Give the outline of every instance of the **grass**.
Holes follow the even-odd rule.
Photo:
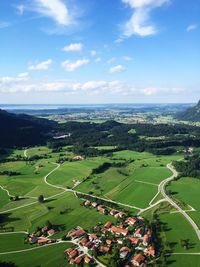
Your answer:
[[[8,203],[9,203],[10,200],[9,199],[7,192],[0,188],[0,208],[1,208]]]
[[[44,183],[43,177],[56,167],[48,161],[43,159],[38,161],[29,163],[23,161],[9,162],[0,164],[0,171],[5,170],[10,170],[15,171],[21,174],[16,176],[12,176],[0,175],[0,184],[6,188],[11,194],[16,195],[22,196],[26,195],[27,196],[36,197],[43,192],[46,197],[55,194],[59,192],[57,189],[51,188]]]
[[[200,266],[200,256],[198,255],[171,255],[168,260],[170,262],[170,266],[173,267],[195,267],[193,266],[197,267]]]
[[[164,213],[166,214],[162,214],[159,216],[162,223],[162,234],[163,240],[167,241],[172,244],[172,248],[173,252],[200,252],[200,243],[196,234],[192,227],[189,223],[183,216],[183,215],[179,213],[175,213],[169,214],[171,213]],[[186,250],[181,246],[180,241],[181,240],[185,239],[189,239],[191,246],[192,247],[187,250]]]
[[[27,236],[24,234],[20,234],[21,233],[17,234],[1,234],[0,237],[0,253],[3,252],[13,251],[25,249],[32,247],[28,244],[25,244],[24,242],[24,238]]]
[[[70,247],[72,247],[72,245],[67,243],[62,243],[64,244],[56,244],[49,246],[45,247],[41,247],[37,249],[20,253],[16,253],[7,255],[0,255],[0,261],[13,262],[19,267],[28,267],[26,266],[33,267],[39,266],[42,267],[52,267],[69,266],[67,263],[67,259],[65,259],[64,252],[64,250]]]
[[[158,157],[149,153],[144,152],[142,153],[131,151],[122,151],[113,153],[113,157],[112,160],[126,159],[126,160],[130,159],[135,160],[126,167],[120,168],[111,167],[103,173],[96,175],[92,176],[77,187],[77,190],[87,193],[91,193],[91,192],[95,195],[102,196],[122,203],[131,205],[143,208],[147,207],[152,199],[158,191],[158,186],[161,181],[165,179],[171,175],[171,171],[165,167],[166,164],[181,156],[176,155],[170,156],[162,156]]]
[[[106,216],[98,212],[94,209],[85,208],[80,205],[84,200],[77,199],[72,193],[65,193],[59,196],[52,200],[43,204],[38,203],[24,208],[13,211],[9,216],[6,224],[6,228],[10,226],[14,227],[15,231],[27,231],[27,229],[31,232],[35,231],[38,226],[40,227],[45,225],[46,221],[50,220],[53,224],[61,226],[63,230],[57,236],[61,237],[74,227],[79,225],[84,228],[89,229],[97,223],[100,222],[104,223],[109,220],[116,220],[110,216]],[[61,215],[60,212],[65,210],[67,210],[65,214]]]
[[[90,158],[92,159],[87,159],[82,161],[66,162],[63,164],[61,166],[57,171],[53,173],[49,176],[48,181],[53,184],[68,187],[66,186],[72,187],[74,184],[73,180],[77,180],[81,181],[89,175],[92,171],[92,169],[97,167],[102,164],[105,160],[105,158]]]
[[[200,204],[199,200],[200,184],[200,180],[198,179],[193,178],[189,177],[184,177],[176,181],[175,181],[167,188],[172,191],[173,195],[174,198],[182,202],[186,203],[194,208],[197,211],[191,212],[189,212],[189,214],[194,220],[197,224],[200,229],[200,219],[199,221],[200,215]],[[190,209],[190,207],[186,208],[189,209]]]

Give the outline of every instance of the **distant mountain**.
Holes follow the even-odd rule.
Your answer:
[[[181,120],[191,121],[195,121],[194,122],[200,121],[200,101],[199,101],[196,106],[190,108],[183,112],[178,113],[176,117]]]
[[[32,116],[21,114],[17,114],[9,113],[3,110],[0,110],[0,147],[14,147],[12,146],[20,147],[24,146],[35,145],[44,143],[47,137],[52,130],[55,124],[54,122],[44,119],[42,119]]]

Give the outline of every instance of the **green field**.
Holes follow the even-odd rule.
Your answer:
[[[168,260],[169,262],[169,266],[174,267],[199,267],[200,265],[200,255],[171,255]]]
[[[74,156],[72,152],[68,151],[68,147],[63,148],[62,152],[58,153],[53,153],[46,147],[35,147],[27,150],[28,158],[37,155],[49,157],[27,162],[21,160],[2,163],[0,166],[0,171],[17,171],[19,175],[14,176],[0,175],[0,185],[4,186],[12,195],[25,196],[18,201],[10,201],[8,195],[4,190],[0,189],[0,212],[4,210],[3,218],[4,227],[13,227],[14,231],[26,231],[33,232],[39,227],[43,227],[48,220],[53,224],[60,227],[60,232],[53,237],[60,238],[68,233],[68,231],[77,226],[80,226],[88,230],[99,222],[104,223],[110,220],[112,221],[116,219],[110,216],[106,216],[93,209],[86,208],[80,205],[84,201],[76,198],[72,192],[66,192],[48,185],[44,181],[44,177],[57,166],[54,164],[60,156],[71,158]],[[158,191],[158,186],[161,181],[171,175],[171,171],[166,168],[166,164],[181,158],[181,155],[177,154],[170,156],[158,156],[145,152],[141,153],[127,150],[114,152],[112,157],[100,157],[88,158],[82,161],[66,161],[46,179],[48,182],[54,185],[58,185],[64,188],[73,187],[76,179],[81,182],[76,188],[77,191],[88,193],[94,196],[101,196],[105,198],[114,200],[117,202],[127,204],[141,208],[149,207],[149,203]],[[167,250],[171,245],[173,252],[185,252],[185,250],[181,245],[180,239],[188,239],[191,246],[186,252],[200,252],[200,244],[195,233],[189,224],[181,214],[177,213],[169,213],[175,210],[172,208],[165,210],[164,206],[160,205],[144,213],[144,217],[150,219],[153,211],[160,210],[159,215],[162,227],[161,235]],[[56,245],[19,253],[4,255],[0,255],[0,260],[3,260],[15,262],[19,267],[36,266],[67,266],[67,262],[64,258],[63,251],[69,244],[56,244]],[[183,178],[172,183],[168,189],[173,192],[173,197],[176,198],[187,205],[191,205],[197,211],[189,213],[194,220],[200,225],[200,207],[199,200],[200,180],[189,178]],[[0,252],[29,249],[30,245],[24,243],[25,234],[0,234]],[[173,267],[186,266],[191,266],[188,257],[181,255],[180,258],[176,255],[171,255],[167,259]],[[91,174],[93,169],[97,168],[105,162],[119,162],[123,163],[129,161],[125,166],[120,167],[112,166],[101,173],[97,174]],[[24,150],[13,150],[9,157],[19,155],[24,156]],[[50,198],[43,203],[39,203],[37,199],[40,194]],[[199,264],[199,258],[197,255],[193,263]],[[99,147],[99,149],[111,149],[111,147]],[[159,194],[154,202],[162,198]],[[36,258],[35,262],[29,261],[32,257]]]
[[[31,245],[27,244],[24,243],[24,239],[26,236],[26,235],[22,233],[23,234],[18,233],[20,234],[0,234],[0,252],[16,251],[17,250],[26,249],[32,247]]]
[[[40,247],[34,250],[20,253],[16,253],[7,255],[0,255],[0,261],[13,262],[19,267],[28,267],[26,266],[33,267],[39,266],[43,267],[68,266],[66,258],[65,260],[64,251],[64,250],[70,247],[72,247],[72,245],[67,243],[62,243],[64,244],[57,244],[46,247]]]
[[[73,180],[77,180],[81,181],[89,175],[92,171],[92,169],[97,167],[102,164],[105,160],[105,158],[95,158],[93,159],[87,159],[82,161],[66,162],[63,164],[61,166],[57,171],[53,173],[49,176],[48,181],[53,184],[62,186],[66,187],[68,186],[72,188],[74,184]]]
[[[77,190],[87,193],[93,193],[94,195],[101,196],[123,203],[143,208],[147,207],[152,198],[154,197],[158,190],[158,186],[161,181],[165,179],[171,175],[171,171],[164,166],[176,158],[181,157],[177,155],[169,157],[158,157],[153,155],[149,153],[142,153],[130,151],[121,151],[114,153],[112,160],[117,159],[115,160],[124,159],[128,160],[130,159],[135,161],[131,163],[126,167],[120,168],[112,167],[100,174],[92,176],[77,187]]]
[[[23,196],[38,197],[39,194],[43,193],[46,197],[55,194],[60,191],[54,188],[51,188],[44,183],[43,177],[56,167],[49,161],[45,159],[41,160],[32,162],[19,161],[3,163],[0,166],[0,171],[10,171],[10,170],[18,172],[21,175],[12,176],[0,175],[0,185],[4,186],[8,191],[9,189],[10,194],[15,195]]]
[[[171,214],[167,213],[169,214],[164,214],[160,215],[160,219],[162,223],[163,227],[163,231],[162,232],[163,238],[172,244],[173,244],[173,252],[200,252],[200,243],[197,236],[195,232],[187,220],[179,213],[173,213]],[[181,246],[180,241],[182,239],[189,239],[191,246],[192,247],[187,250],[186,250]]]
[[[110,216],[106,216],[100,213],[93,209],[88,209],[80,205],[83,201],[77,198],[71,193],[65,193],[52,199],[43,204],[37,203],[30,206],[15,210],[5,215],[9,215],[5,227],[14,227],[14,231],[25,231],[29,230],[30,232],[35,231],[38,226],[43,227],[48,219],[54,224],[61,226],[63,230],[59,233],[59,237],[61,237],[74,227],[77,226],[81,226],[88,229],[100,221],[104,223],[109,220],[114,220],[114,218]],[[60,212],[64,210],[67,210],[67,212],[61,215]]]
[[[9,204],[9,198],[7,192],[0,188],[0,208],[1,208],[7,204],[8,202]]]
[[[191,216],[198,226],[200,229],[200,204],[199,200],[200,184],[200,180],[198,179],[193,178],[189,177],[183,177],[177,181],[172,183],[171,184],[169,187],[173,194],[173,196],[176,200],[176,198],[181,201],[185,203],[186,203],[196,210],[187,213]],[[187,208],[190,209],[190,207]]]

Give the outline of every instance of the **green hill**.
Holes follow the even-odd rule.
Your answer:
[[[42,119],[27,115],[23,114],[15,114],[7,112],[3,110],[0,110],[0,147],[10,147],[17,146],[17,147],[34,145],[41,144],[46,140],[49,134],[52,130],[55,123],[46,119]]]
[[[193,121],[195,122],[200,121],[200,101],[199,101],[196,106],[190,108],[183,112],[179,113],[178,113],[176,117],[181,120],[189,121]]]

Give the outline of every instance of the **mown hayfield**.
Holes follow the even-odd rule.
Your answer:
[[[198,179],[193,178],[189,177],[184,177],[174,182],[168,187],[173,193],[173,197],[176,198],[181,201],[188,205],[192,206],[196,211],[192,212],[189,212],[189,214],[195,221],[200,228],[200,203],[199,199],[200,185],[200,180]],[[190,209],[190,207],[187,208]]]
[[[74,247],[70,244],[68,243],[65,243],[61,244],[55,244],[50,246],[42,247],[36,249],[31,251],[27,251],[19,253],[15,253],[7,255],[0,255],[0,261],[12,262],[16,264],[19,267],[28,267],[26,266],[33,267],[39,266],[42,267],[55,267],[68,266],[67,261],[65,258],[64,254],[64,250],[70,247]]]
[[[81,160],[83,161],[66,162],[63,164],[61,166],[58,170],[51,174],[48,178],[48,182],[49,182],[55,185],[66,186],[72,187],[74,184],[73,180],[77,180],[81,181],[89,175],[93,171],[91,170],[95,168],[102,164],[105,160],[105,158],[90,158],[92,159]]]
[[[98,212],[94,209],[85,208],[80,205],[84,200],[77,199],[72,193],[64,193],[51,200],[50,200],[43,204],[38,203],[30,206],[19,209],[9,213],[8,219],[5,227],[13,226],[16,231],[25,231],[29,230],[31,232],[35,230],[38,226],[40,227],[45,226],[46,221],[50,220],[53,224],[62,226],[63,230],[57,236],[61,237],[74,227],[77,226],[81,226],[87,229],[89,229],[97,223],[102,222],[104,223],[109,220],[115,220],[114,217],[104,215]],[[64,215],[59,213],[64,210]]]
[[[20,175],[12,176],[0,175],[0,184],[6,188],[12,195],[36,197],[43,192],[44,196],[50,196],[59,192],[57,189],[51,188],[44,183],[43,178],[45,175],[55,168],[53,164],[47,160],[42,159],[38,161],[29,163],[27,162],[21,161],[2,163],[0,166],[0,171],[15,171],[21,174]]]
[[[152,199],[158,191],[158,186],[160,182],[168,177],[172,174],[170,170],[166,168],[166,164],[172,161],[172,160],[178,156],[157,157],[149,153],[142,153],[131,151],[122,151],[114,153],[113,158],[122,159],[135,159],[127,167],[115,168],[117,167],[112,167],[100,174],[92,176],[77,187],[77,190],[87,193],[91,193],[95,195],[102,196],[123,203],[143,208],[147,207]]]
[[[171,213],[167,213],[159,216],[160,219],[162,223],[162,230],[163,228],[162,234],[163,240],[173,244],[173,252],[199,252],[200,250],[200,243],[195,231],[194,231],[192,227],[189,223],[180,213],[176,213],[170,214]],[[188,239],[191,246],[188,250],[185,250],[181,245],[180,240],[185,240]]]
[[[10,200],[9,199],[7,192],[0,188],[0,208],[1,208],[8,203],[9,203]]]
[[[27,236],[24,234],[18,233],[16,234],[0,234],[0,253],[2,252],[13,251],[20,250],[33,247],[31,245],[27,244],[24,243],[24,238]]]
[[[39,156],[47,154],[50,154],[51,153],[51,149],[47,148],[49,147],[43,146],[37,146],[39,147],[35,147],[29,148],[27,150],[27,156],[30,157],[37,155]]]
[[[168,260],[170,263],[170,265],[168,266],[175,267],[199,267],[200,265],[200,255],[171,255]]]

